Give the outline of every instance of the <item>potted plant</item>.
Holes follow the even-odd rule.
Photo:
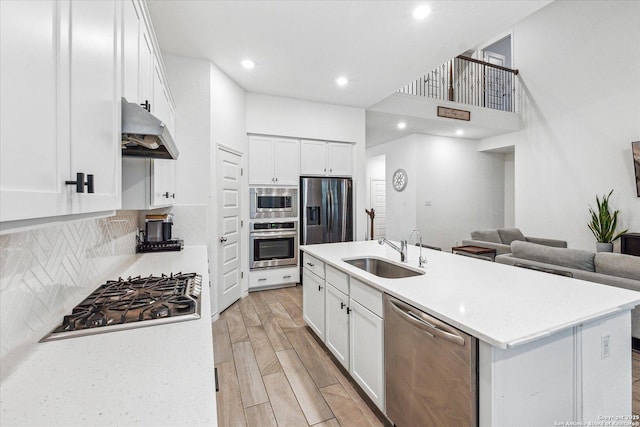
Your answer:
[[[596,194],[597,211],[589,205],[589,211],[591,215],[591,220],[587,225],[597,240],[596,247],[597,252],[613,252],[613,242],[629,230],[625,230],[617,234],[615,232],[617,224],[619,210],[615,210],[612,214],[609,207],[609,198],[613,192],[613,189],[607,196],[603,196],[601,201]]]

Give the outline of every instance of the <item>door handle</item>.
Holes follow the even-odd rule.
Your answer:
[[[224,237],[220,237],[220,239],[219,239],[221,243],[223,243],[227,241],[227,238],[223,236]]]
[[[343,302],[340,303],[340,307],[341,311],[345,306],[345,303]]]
[[[406,321],[417,327],[433,337],[438,337],[458,345],[463,346],[465,345],[465,339],[461,336],[451,327],[441,322],[434,318],[423,313],[417,314],[411,311],[401,303],[395,301],[389,300],[390,308],[397,314],[401,316]]]

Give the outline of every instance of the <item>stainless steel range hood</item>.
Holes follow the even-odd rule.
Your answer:
[[[167,128],[166,124],[154,116],[140,105],[128,102],[125,98],[122,98],[122,156],[133,156],[150,158],[169,159],[178,159],[179,152],[172,137]]]

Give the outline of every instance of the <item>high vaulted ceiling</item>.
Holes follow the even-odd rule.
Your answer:
[[[201,1],[149,0],[148,5],[160,46],[164,52],[210,60],[246,91],[365,108],[375,104],[420,75],[459,54],[506,31],[516,22],[547,4],[550,0],[530,1],[521,0],[503,1],[308,1]],[[428,4],[433,11],[426,19],[419,21],[412,17],[413,9],[421,4]],[[245,57],[254,60],[256,65],[254,70],[245,70],[240,63]],[[350,79],[346,87],[338,87],[334,80],[341,75]]]

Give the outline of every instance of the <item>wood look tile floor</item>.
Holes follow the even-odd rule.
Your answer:
[[[292,287],[251,293],[228,308],[213,325],[214,357],[218,374],[219,390],[217,394],[218,423],[221,427],[240,426],[346,427],[357,426],[384,426],[383,420],[365,402],[354,382],[343,373],[326,349],[317,342],[305,325],[302,316],[302,286]],[[640,414],[640,352],[632,351],[633,414]]]
[[[221,427],[234,426],[274,426],[317,427],[384,426],[383,422],[367,404],[357,389],[357,385],[340,370],[326,349],[317,342],[305,325],[302,316],[302,286],[285,288],[251,293],[228,308],[213,324],[213,334],[215,363],[218,373],[219,390],[217,396],[218,423]]]

